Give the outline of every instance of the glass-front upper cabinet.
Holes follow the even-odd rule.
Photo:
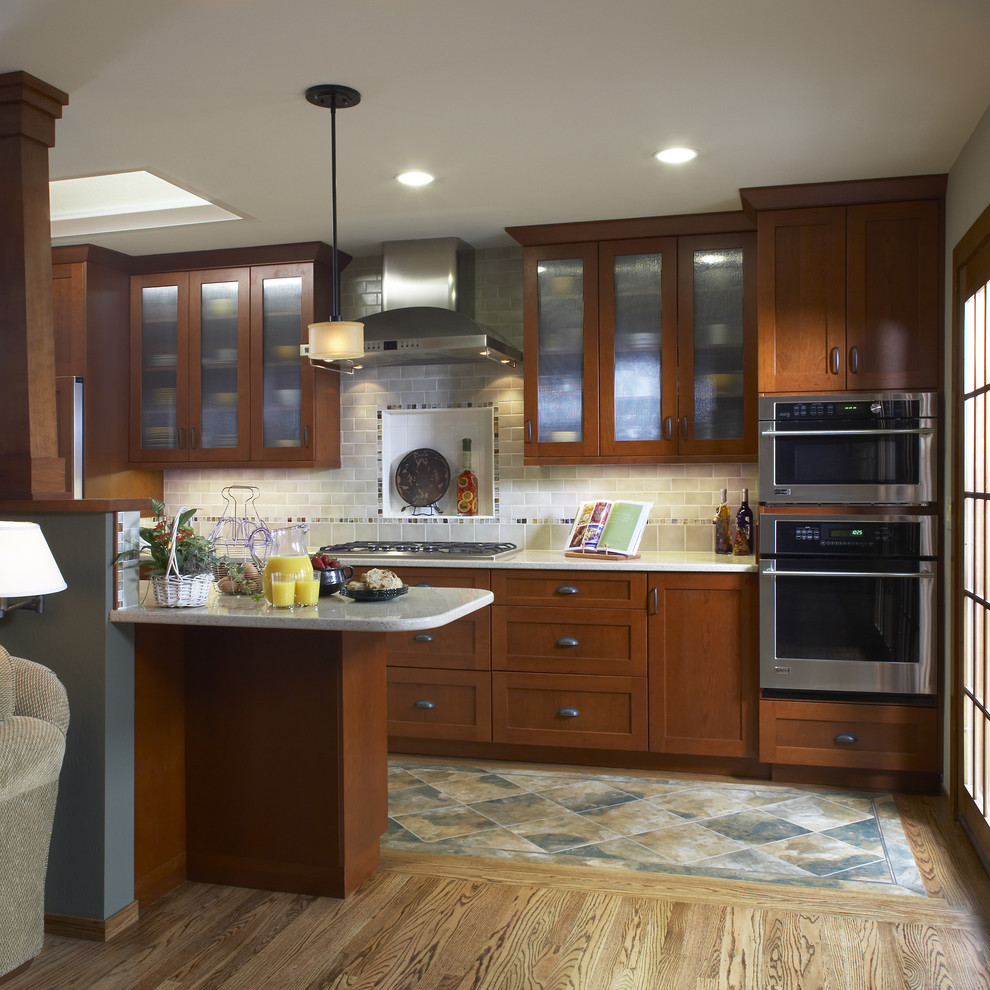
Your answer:
[[[638,461],[668,457],[748,457],[756,454],[756,235],[748,230],[740,233],[657,237],[524,247],[525,405],[525,456],[545,462]]]
[[[251,447],[253,460],[292,461],[309,460],[314,457],[313,388],[313,369],[300,355],[300,344],[306,340],[308,324],[313,321],[313,283],[301,266],[285,265],[253,269],[252,344],[256,356],[252,368],[252,390],[255,397],[254,414],[256,418]],[[332,376],[336,372],[321,372]]]
[[[755,233],[678,237],[679,271],[678,314],[678,432],[679,452],[686,454],[741,455],[756,453],[756,246]]]
[[[525,396],[524,449],[527,454],[577,457],[598,455],[598,419],[597,246],[581,244],[524,249]]]
[[[676,241],[673,237],[630,241],[604,242],[599,247],[600,290],[601,453],[605,455],[676,454],[677,442],[674,426],[677,413],[677,314]]]
[[[245,459],[249,454],[250,416],[247,390],[249,305],[249,271],[245,269],[143,276],[132,278],[132,351],[138,366],[132,408],[137,411],[132,422],[131,460],[164,463],[187,461],[219,462]]]

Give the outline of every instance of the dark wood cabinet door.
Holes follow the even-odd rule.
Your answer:
[[[942,309],[940,287],[940,203],[931,200],[851,206],[847,211],[847,336],[845,358],[847,387],[854,389],[938,388],[941,383],[941,335]]]
[[[758,688],[757,663],[757,579],[755,575],[677,574],[657,576],[655,613],[649,616],[650,750],[655,752],[715,756],[750,757],[756,756]]]
[[[759,274],[758,279],[759,371],[760,392],[795,393],[826,391],[845,387],[845,207],[817,208],[767,211],[758,217]]]

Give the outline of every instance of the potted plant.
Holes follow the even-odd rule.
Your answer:
[[[197,510],[184,508],[171,520],[166,516],[164,503],[153,498],[154,525],[140,528],[141,547],[119,554],[119,559],[141,555],[147,561],[151,585],[158,605],[166,607],[197,606],[205,604],[218,560],[213,544],[209,539],[195,533],[188,524]]]

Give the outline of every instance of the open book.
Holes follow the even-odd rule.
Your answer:
[[[635,557],[653,502],[600,500],[580,503],[568,540],[567,551],[573,553],[584,553],[613,554],[630,557]]]

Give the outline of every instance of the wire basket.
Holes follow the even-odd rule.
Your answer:
[[[223,488],[221,492],[225,507],[210,536],[219,562],[214,565],[214,578],[218,581],[232,575],[237,581],[236,590],[228,593],[253,593],[260,590],[260,574],[257,582],[250,577],[246,579],[235,571],[247,564],[253,564],[261,570],[267,558],[271,540],[270,529],[260,517],[254,504],[260,493],[256,486],[234,485]]]
[[[179,518],[183,509],[177,513],[173,524],[170,553],[165,575],[151,575],[150,581],[157,604],[161,607],[198,607],[206,604],[213,579],[211,572],[194,575],[179,575],[176,559],[176,550]]]

